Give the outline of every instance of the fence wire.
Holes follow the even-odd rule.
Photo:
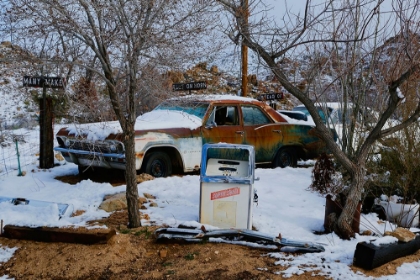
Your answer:
[[[39,165],[39,141],[32,141],[35,139],[28,139],[22,136],[19,140],[17,138],[14,142],[12,141],[4,141],[0,143],[0,179],[10,175],[20,175],[24,172],[30,172],[34,167]]]

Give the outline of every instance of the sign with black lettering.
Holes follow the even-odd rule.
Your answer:
[[[284,97],[283,93],[272,93],[268,94],[263,94],[258,96],[257,99],[261,101],[265,101],[274,100],[283,99]]]
[[[207,88],[207,84],[206,81],[202,81],[198,82],[184,83],[179,83],[173,84],[172,89],[173,87],[173,91],[177,91],[192,90],[198,90],[205,89]]]
[[[65,86],[65,79],[60,77],[55,77],[35,76],[24,76],[23,79],[23,86],[28,87],[45,87],[43,86],[50,88],[59,88],[63,89]]]

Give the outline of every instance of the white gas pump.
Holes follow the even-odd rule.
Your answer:
[[[202,155],[200,181],[200,206],[199,221],[200,223],[212,225],[221,228],[252,229],[252,205],[254,197],[254,187],[255,155],[253,147],[249,145],[221,144],[204,144],[202,151]]]

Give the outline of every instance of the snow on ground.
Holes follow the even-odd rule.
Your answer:
[[[285,277],[310,271],[336,279],[374,279],[352,271],[349,267],[352,263],[355,249],[358,242],[376,239],[380,237],[362,236],[358,235],[353,239],[348,241],[339,239],[335,234],[315,235],[314,231],[323,231],[325,198],[308,190],[311,180],[311,168],[259,169],[254,173],[261,179],[253,183],[259,198],[258,203],[253,203],[253,225],[258,231],[275,236],[281,233],[282,237],[293,240],[322,243],[326,252],[318,253],[310,253],[293,256],[281,252],[268,254],[277,260],[276,264],[289,267],[282,271],[279,265],[278,273]],[[25,163],[22,168],[26,176],[18,176],[17,164],[2,165],[4,170],[0,170],[0,197],[15,198],[23,198],[71,205],[74,210],[85,210],[84,214],[74,217],[65,215],[59,220],[59,208],[56,203],[46,207],[35,207],[30,205],[13,205],[7,201],[0,202],[0,218],[4,224],[11,224],[23,226],[86,226],[87,221],[107,216],[110,214],[97,208],[105,195],[118,193],[125,191],[125,186],[114,187],[107,183],[96,183],[86,179],[75,185],[69,185],[53,178],[60,175],[77,174],[77,165],[67,164],[47,170],[38,170],[37,163],[36,149],[29,149],[24,145],[36,146],[39,138],[39,129],[17,131],[28,141],[19,145],[28,153],[21,156]],[[180,224],[199,226],[200,190],[200,175],[189,175],[181,177],[160,178],[138,184],[139,194],[148,193],[155,195],[158,207],[149,207],[145,211],[156,224],[161,225],[165,224],[175,228]],[[398,268],[396,275],[382,277],[378,279],[417,279],[420,266],[420,261],[413,263],[407,263]],[[361,215],[361,232],[367,229],[382,232],[394,227],[388,223],[379,224],[376,214]],[[0,245],[0,264],[9,260],[17,248],[7,248]],[[13,144],[1,148],[0,154],[17,154]],[[147,221],[141,221],[145,226]]]

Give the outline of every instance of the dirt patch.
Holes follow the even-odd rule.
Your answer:
[[[117,234],[109,240],[107,244],[86,245],[67,243],[51,243],[9,239],[0,236],[0,245],[18,248],[11,260],[0,265],[0,275],[7,275],[16,279],[229,279],[282,279],[278,272],[286,268],[275,264],[276,259],[266,256],[271,250],[252,248],[238,245],[206,243],[199,244],[161,243],[156,242],[153,234],[157,227],[153,226],[128,229],[124,226],[128,221],[127,211],[114,212],[109,218],[91,223],[117,229]],[[395,274],[396,268],[405,262],[415,262],[420,258],[420,250],[416,253],[396,260],[370,271],[352,267],[353,271],[361,271],[366,275],[376,277]],[[294,276],[288,279],[326,279],[319,276],[313,277],[311,272],[298,276]]]
[[[0,237],[0,245],[19,248],[9,262],[0,265],[0,275],[8,275],[17,279],[169,279],[270,279],[281,278],[275,274],[281,267],[273,265],[276,260],[263,255],[270,251],[259,249],[255,249],[238,245],[205,243],[201,244],[156,243],[153,234],[157,227],[142,227],[134,229],[128,229],[124,226],[127,222],[127,211],[121,211],[113,214],[108,218],[97,222],[117,229],[118,234],[109,240],[108,244],[83,245],[79,244],[55,243],[48,243],[8,239]]]

